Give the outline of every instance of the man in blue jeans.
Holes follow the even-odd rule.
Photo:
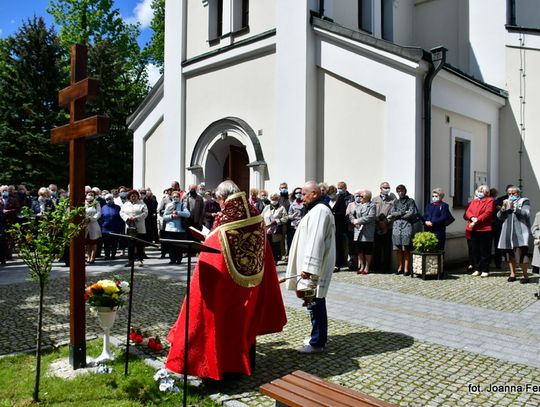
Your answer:
[[[334,269],[335,263],[335,228],[334,217],[331,210],[321,197],[321,192],[316,182],[310,180],[302,187],[302,197],[307,212],[300,222],[298,226],[290,248],[287,275],[288,289],[296,291],[298,296],[307,297],[315,297],[308,302],[308,309],[310,310],[312,327],[311,335],[297,351],[301,353],[318,353],[323,352],[327,342],[327,333],[328,327],[326,305],[325,299]]]

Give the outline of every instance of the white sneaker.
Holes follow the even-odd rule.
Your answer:
[[[482,274],[478,271],[475,271],[470,275],[475,276],[479,276]]]
[[[490,274],[486,272],[482,272],[480,276],[483,278],[490,276],[488,275]]]
[[[303,346],[297,350],[299,353],[310,354],[316,353],[320,353],[324,351],[324,348],[322,348],[314,347],[308,344]]]
[[[310,346],[310,342],[311,338],[309,337],[307,338],[303,341],[303,345],[306,346]]]

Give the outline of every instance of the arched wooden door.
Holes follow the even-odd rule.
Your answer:
[[[233,145],[229,145],[229,154],[225,162],[223,170],[223,176],[224,180],[229,179],[235,182],[242,191],[249,193],[249,169],[247,166],[249,159],[245,146],[240,147]]]

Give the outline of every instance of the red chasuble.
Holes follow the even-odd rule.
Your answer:
[[[190,288],[190,304],[188,344],[189,356],[188,375],[221,380],[224,373],[242,373],[250,376],[249,348],[255,344],[257,335],[280,332],[286,323],[286,316],[270,245],[267,241],[263,221],[256,209],[248,204],[243,192],[229,197],[220,216],[216,218],[214,229],[205,240],[204,244],[222,250],[222,254],[201,253],[195,268]],[[171,345],[165,368],[184,374],[185,300],[179,316],[167,338]]]

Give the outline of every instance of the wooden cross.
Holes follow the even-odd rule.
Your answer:
[[[70,111],[70,124],[51,129],[51,140],[53,144],[69,142],[69,175],[70,207],[80,206],[84,204],[85,166],[85,139],[102,135],[108,132],[109,126],[109,118],[102,116],[95,116],[86,118],[86,100],[98,96],[100,84],[99,80],[87,78],[87,49],[86,45],[74,44],[71,49],[71,77],[70,86],[59,92],[59,105],[69,107]],[[85,302],[84,298],[85,282],[85,235],[82,233],[70,242],[70,348],[69,357],[71,366],[75,369],[86,367],[85,314]]]

